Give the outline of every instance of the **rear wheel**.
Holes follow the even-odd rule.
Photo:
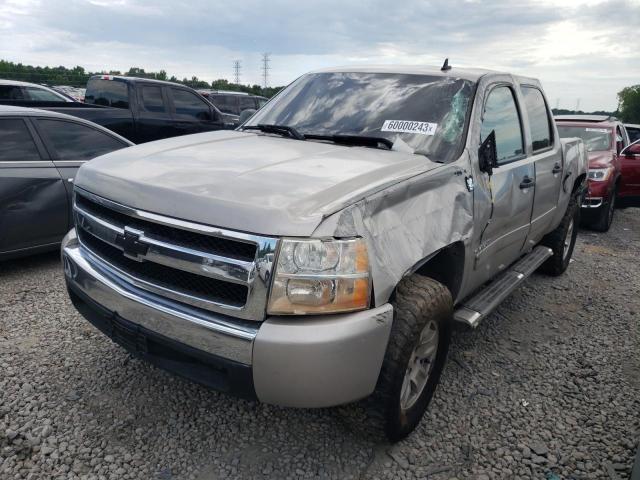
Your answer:
[[[544,237],[541,244],[552,249],[553,255],[540,267],[540,271],[555,276],[561,275],[568,267],[574,248],[577,236],[578,228],[580,221],[580,212],[579,197],[574,196],[570,201],[562,220],[556,229]]]
[[[399,441],[413,431],[420,421],[430,402],[440,378],[445,363],[451,335],[452,299],[449,289],[433,279],[417,275],[406,278],[398,285],[394,302],[394,319],[387,349],[376,388],[372,395],[354,406],[359,429],[364,428],[368,434],[394,442]]]

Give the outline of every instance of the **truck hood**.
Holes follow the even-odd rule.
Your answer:
[[[588,153],[589,161],[589,169],[606,168],[612,165],[613,159],[613,153],[609,151],[594,151]]]
[[[420,155],[361,147],[352,147],[313,141],[301,141],[270,135],[232,131],[220,131],[168,139],[123,149],[92,160],[80,168],[76,180],[77,186],[116,202],[150,212],[214,226],[265,235],[310,236],[325,217],[391,184],[441,166]]]

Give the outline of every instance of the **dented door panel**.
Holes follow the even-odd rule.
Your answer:
[[[0,234],[0,253],[60,242],[69,227],[67,195],[62,179],[52,162],[44,160],[31,162],[0,162]]]

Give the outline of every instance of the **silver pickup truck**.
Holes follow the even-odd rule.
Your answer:
[[[383,66],[323,70],[301,76],[235,131],[210,132],[149,143],[99,157],[78,170],[74,200],[75,228],[63,240],[62,255],[69,294],[77,309],[94,325],[131,352],[159,366],[223,392],[289,407],[324,407],[353,403],[369,430],[396,442],[415,428],[432,398],[445,362],[454,319],[474,327],[538,268],[557,276],[568,267],[576,237],[580,200],[585,185],[587,157],[580,139],[560,139],[538,80],[483,70],[444,67],[438,68]]]

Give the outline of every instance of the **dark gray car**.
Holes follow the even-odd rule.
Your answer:
[[[103,154],[132,145],[128,140],[100,126],[72,116],[41,110],[9,106],[0,106],[0,260],[57,248],[62,238],[72,225],[71,200],[73,181],[78,168],[88,160]]]

